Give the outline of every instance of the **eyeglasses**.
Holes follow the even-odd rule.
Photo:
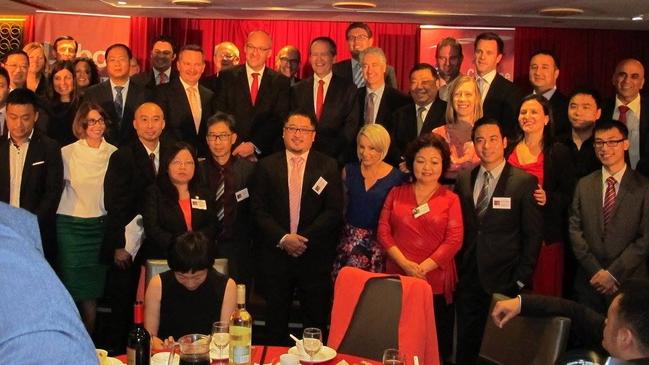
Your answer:
[[[605,145],[609,147],[615,147],[620,143],[626,140],[626,139],[622,138],[624,139],[614,140],[606,140],[608,141],[600,140],[595,140],[593,144],[595,148],[601,148]]]
[[[194,161],[188,160],[190,161],[173,160],[175,161],[171,161],[170,165],[175,167],[186,166],[194,166]]]
[[[93,126],[98,124],[103,125],[105,125],[105,121],[104,118],[100,118],[96,119],[86,119],[86,122],[88,126]]]
[[[246,44],[245,48],[251,52],[253,51],[262,52],[266,52],[270,50],[271,49],[270,47],[264,48],[260,47],[256,47],[250,44]]]
[[[207,140],[209,141],[213,141],[217,140],[223,142],[227,141],[232,135],[231,133],[225,133],[223,134],[208,134],[207,136]]]
[[[365,41],[369,39],[369,36],[365,35],[351,36],[351,35],[347,37],[347,40],[351,42],[358,41]]]
[[[302,128],[294,127],[286,126],[288,127],[284,127],[284,130],[289,133],[295,134],[299,132],[300,133],[304,133],[304,134],[313,132],[316,130],[312,129]]]

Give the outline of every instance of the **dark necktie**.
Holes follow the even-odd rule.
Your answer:
[[[318,80],[318,86],[316,98],[316,111],[315,109],[317,119],[320,120],[321,115],[324,102],[324,83],[326,83],[322,80]]]
[[[224,219],[225,199],[225,195],[224,197],[225,189],[225,172],[223,168],[220,168],[219,176],[217,183],[217,189],[215,197],[216,206],[218,215],[218,219],[221,223]]]
[[[159,84],[166,84],[168,82],[168,78],[166,74],[164,72],[160,72],[162,73],[159,73]]]
[[[157,170],[155,162],[155,157],[156,157],[155,153],[150,153],[149,157],[153,173],[154,173],[154,176],[157,175]]]
[[[116,93],[114,101],[114,105],[117,116],[120,121],[121,121],[123,112],[124,103],[123,99],[122,90],[125,88],[122,86],[115,86],[114,88]]]
[[[609,176],[606,180],[607,187],[606,188],[604,202],[602,210],[604,227],[606,228],[613,214],[615,203],[616,195],[615,186],[617,182],[613,176]]]
[[[627,112],[631,109],[627,106],[625,105],[621,105],[618,107],[619,113],[618,121],[619,121],[625,124],[627,123]]]
[[[365,124],[372,124],[375,122],[374,117],[375,101],[376,95],[374,92],[370,92],[367,96],[366,98],[365,115]]]
[[[491,179],[491,172],[485,171],[483,175],[483,184],[477,199],[476,206],[476,213],[479,219],[482,219],[488,207],[490,198],[489,193],[489,186]]]
[[[426,108],[424,107],[419,107],[417,110],[417,136],[419,136],[423,127],[424,121],[423,114],[426,110]]]

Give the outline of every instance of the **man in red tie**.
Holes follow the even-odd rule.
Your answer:
[[[649,132],[649,97],[639,95],[644,83],[644,67],[637,59],[626,59],[619,62],[612,77],[612,83],[616,91],[616,97],[605,101],[602,110],[602,120],[614,119],[623,122],[629,131],[629,147],[628,154],[630,166],[645,176],[649,176],[649,144],[647,140]]]
[[[603,167],[581,179],[576,188],[569,220],[569,231],[573,250],[579,265],[576,275],[574,291],[577,301],[601,313],[605,313],[612,296],[617,292],[619,285],[631,278],[646,278],[648,274],[646,263],[649,252],[649,181],[631,168],[625,161],[625,153],[630,145],[627,128],[622,122],[611,120],[598,122],[594,130],[594,142],[595,152]]]
[[[252,212],[257,228],[260,283],[263,287],[267,302],[266,317],[267,342],[274,344],[287,344],[289,312],[296,287],[300,295],[300,303],[303,313],[304,327],[316,327],[326,331],[331,309],[332,284],[330,276],[342,218],[342,185],[336,161],[325,155],[311,149],[317,134],[315,120],[308,114],[297,112],[290,114],[283,126],[283,138],[285,150],[271,155],[259,162],[253,179]]]
[[[246,63],[220,71],[214,106],[216,110],[233,115],[237,121],[238,139],[237,144],[233,150],[233,155],[253,160],[259,157],[263,157],[271,154],[278,143],[281,135],[281,121],[288,115],[289,105],[289,79],[283,75],[265,66],[272,53],[272,40],[269,34],[262,30],[256,30],[249,33],[244,48]]]
[[[173,62],[176,58],[176,47],[174,41],[169,37],[165,35],[160,35],[153,39],[153,46],[150,55],[151,70],[142,72],[132,77],[133,81],[146,87],[152,90],[158,85],[168,83],[170,80],[178,78],[178,71],[172,66]]]
[[[291,110],[297,110],[305,112],[317,121],[317,137],[314,143],[314,149],[324,153],[338,160],[341,165],[349,159],[358,128],[360,115],[357,97],[357,87],[350,81],[331,72],[336,56],[336,44],[330,37],[317,37],[311,41],[309,49],[309,61],[314,72],[313,76],[305,79],[293,86],[291,96]]]

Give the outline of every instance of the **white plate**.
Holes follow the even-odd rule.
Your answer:
[[[107,363],[110,365],[126,365],[123,362],[116,358],[112,357],[107,357]]]
[[[327,346],[323,346],[319,352],[315,354],[313,359],[313,363],[320,363],[328,361],[334,359],[337,355],[335,350]],[[311,357],[308,355],[300,354],[296,346],[292,346],[287,353],[299,356],[301,362],[306,362],[311,363]]]
[[[151,358],[151,365],[167,365],[170,352],[161,352],[154,354]],[[177,354],[174,358],[173,364],[178,365],[179,363],[180,358]]]

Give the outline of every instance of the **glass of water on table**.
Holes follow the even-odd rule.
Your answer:
[[[304,351],[309,355],[311,359],[311,363],[315,362],[314,361],[314,356],[319,352],[322,347],[322,333],[320,329],[316,328],[305,328],[303,333],[303,337],[302,339]]]
[[[386,349],[383,354],[382,360],[382,364],[385,365],[404,365],[404,358],[403,356],[398,349]]]

